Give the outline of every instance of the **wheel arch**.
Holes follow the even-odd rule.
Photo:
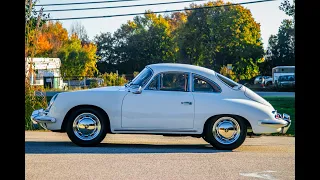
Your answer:
[[[226,116],[228,116],[236,118],[242,119],[246,125],[247,129],[252,129],[252,127],[249,121],[245,118],[239,115],[231,114],[216,114],[218,115],[214,115],[208,118],[205,122],[203,127],[203,131],[202,134],[206,133],[205,132],[206,127],[210,119],[215,118]]]
[[[94,105],[82,104],[84,105],[79,105],[75,106],[68,111],[65,116],[62,123],[61,128],[61,132],[66,132],[66,128],[68,120],[68,119],[72,113],[73,112],[76,110],[83,108],[91,108],[96,110],[100,112],[104,115],[105,115],[107,122],[107,133],[110,133],[111,132],[110,121],[109,117],[106,111],[99,107]]]

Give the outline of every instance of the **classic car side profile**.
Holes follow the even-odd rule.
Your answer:
[[[130,82],[123,86],[100,87],[91,89],[59,93],[53,96],[46,109],[35,110],[31,116],[32,122],[39,125],[48,130],[66,132],[71,141],[80,146],[94,146],[100,143],[108,133],[146,134],[169,135],[183,135],[197,137],[201,137],[217,149],[231,150],[239,147],[244,141],[249,131],[255,134],[276,133],[286,133],[291,124],[290,116],[285,113],[281,114],[276,111],[270,103],[249,89],[214,71],[206,68],[192,65],[171,63],[149,64]]]

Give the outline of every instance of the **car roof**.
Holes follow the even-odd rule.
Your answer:
[[[281,75],[278,77],[286,77],[290,76],[294,77],[296,75]]]
[[[275,66],[277,67],[273,67],[273,69],[276,68],[295,68],[295,66]]]
[[[183,71],[188,72],[195,73],[200,75],[205,74],[215,75],[216,73],[215,71],[207,68],[194,65],[187,64],[173,63],[159,63],[155,64],[151,64],[145,67],[150,67],[156,74],[160,72],[171,71]]]

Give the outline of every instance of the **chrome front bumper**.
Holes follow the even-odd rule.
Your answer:
[[[262,126],[274,128],[276,129],[281,128],[281,131],[278,133],[285,134],[289,128],[291,124],[290,116],[289,115],[284,113],[282,116],[280,114],[280,118],[275,120],[261,120],[257,123]]]
[[[56,119],[52,117],[47,116],[47,112],[42,109],[38,109],[38,110],[33,111],[31,117],[32,122],[34,126],[37,126],[38,124],[45,129],[47,129],[46,127],[46,123],[55,123],[56,121]]]

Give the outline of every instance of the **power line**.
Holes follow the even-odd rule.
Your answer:
[[[131,5],[117,6],[101,7],[84,8],[72,9],[62,9],[50,10],[52,9],[47,10],[43,10],[43,12],[48,12],[65,11],[74,11],[85,10],[102,9],[120,8],[134,7],[143,6],[153,6],[157,5],[172,4],[185,3],[190,2],[203,1],[207,1],[205,0],[184,0],[186,1],[182,1],[166,2],[159,3],[145,4],[139,4]],[[38,10],[37,12],[39,12]]]
[[[229,6],[238,5],[252,4],[266,2],[273,1],[277,1],[275,0],[259,0],[257,1],[246,2],[238,3],[228,4],[217,6],[210,6],[195,8],[189,8],[173,10],[169,10],[152,12],[135,13],[125,14],[107,15],[101,16],[97,16],[79,17],[61,18],[57,18],[47,19],[50,20],[60,20],[60,21],[64,20],[68,20],[85,19],[103,18],[117,17],[126,16],[141,15],[155,13],[161,13],[176,12],[188,10],[208,9],[210,8],[221,7],[225,7]]]
[[[109,0],[107,1],[103,1],[87,2],[76,2],[68,3],[52,4],[41,4],[37,5],[37,4],[33,6],[57,6],[72,5],[90,4],[106,3],[119,2],[135,1],[142,1],[140,0]]]

